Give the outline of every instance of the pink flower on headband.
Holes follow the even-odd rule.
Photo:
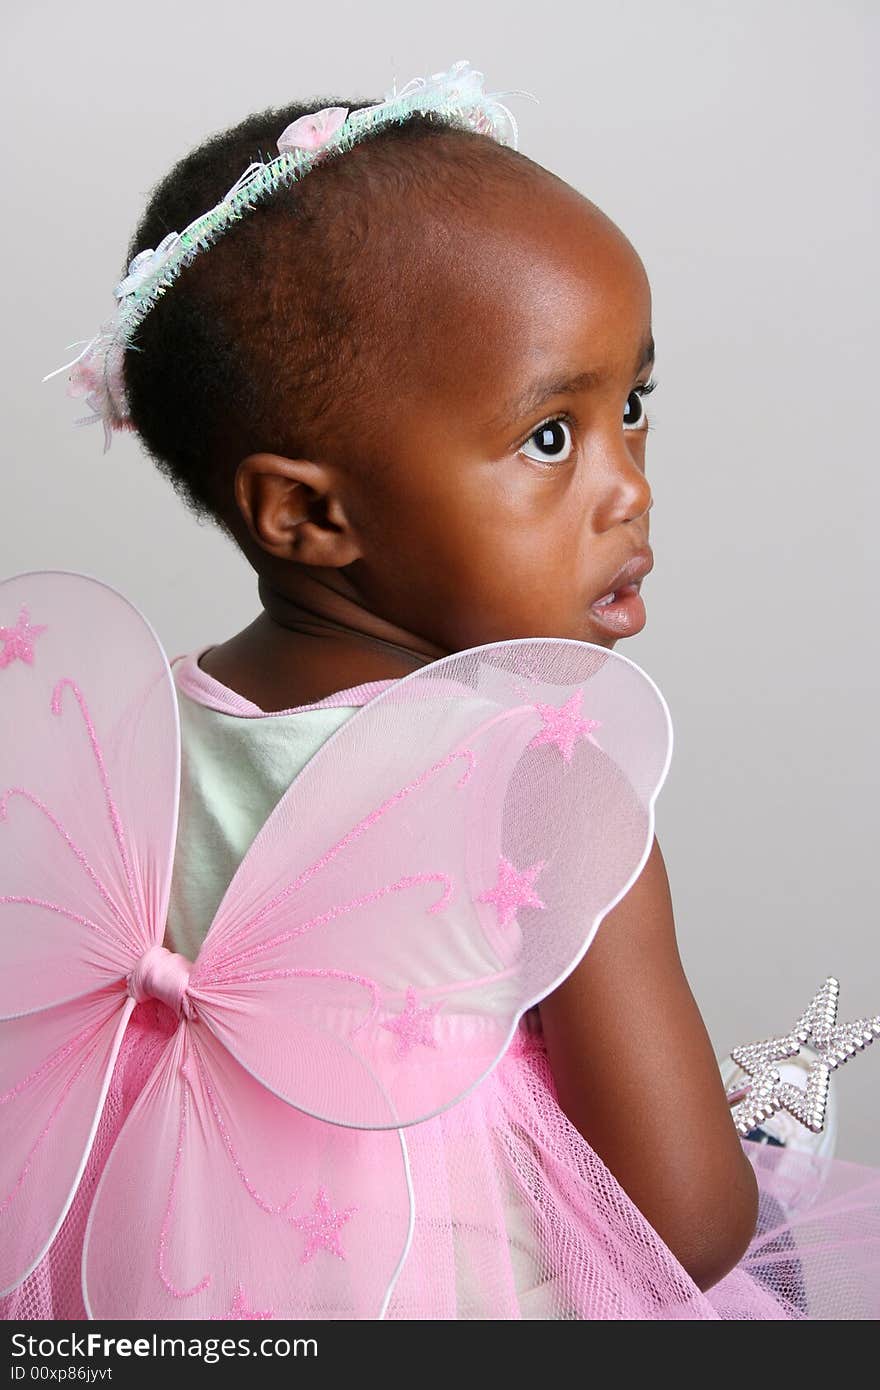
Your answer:
[[[110,446],[112,430],[132,428],[126,402],[123,373],[123,346],[99,334],[70,366],[67,393],[72,398],[84,398],[93,415],[76,420],[77,425],[102,422],[104,429],[105,453]]]
[[[325,146],[341,127],[348,115],[349,108],[339,107],[330,107],[319,111],[301,116],[286,127],[278,139],[277,148],[281,154],[297,149],[316,150]]]
[[[74,364],[69,376],[67,393],[70,398],[81,398],[93,395],[97,398],[104,389],[103,370],[103,364],[99,361],[91,360],[87,357]]]

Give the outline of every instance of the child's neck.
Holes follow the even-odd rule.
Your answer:
[[[342,689],[373,681],[398,678],[444,655],[446,651],[380,618],[339,592],[312,581],[294,597],[277,592],[261,579],[258,591],[265,610],[251,624],[229,640],[210,649],[199,663],[208,674],[267,712],[315,702]]]

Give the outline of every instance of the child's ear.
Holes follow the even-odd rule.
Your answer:
[[[338,472],[327,465],[301,459],[292,459],[270,453],[255,453],[242,460],[237,467],[234,482],[236,504],[253,539],[265,552],[306,565],[342,568],[360,557],[363,550],[345,512],[340,493]]]

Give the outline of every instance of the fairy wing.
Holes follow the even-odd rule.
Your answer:
[[[381,1315],[407,1255],[413,1212],[404,1138],[399,1131],[355,1131],[316,1120],[275,1097],[245,1071],[203,1024],[191,1019],[176,1030],[126,1121],[112,1149],[95,1194],[84,1241],[83,1298],[89,1316],[98,1319],[371,1319]]]
[[[349,719],[317,752],[286,792],[245,856],[216,914],[190,978],[189,992],[200,1017],[238,1062],[272,1092],[319,1119],[373,1129],[408,1125],[438,1114],[480,1081],[505,1051],[521,1014],[559,984],[585,952],[601,920],[639,875],[653,839],[653,805],[670,761],[672,737],[668,708],[656,686],[635,663],[603,648],[574,641],[538,638],[491,644],[451,655],[395,683]]]
[[[669,762],[671,725],[660,692],[632,663],[585,644],[539,639],[472,649],[408,677],[347,721],[298,776],[252,844],[221,903],[189,978],[185,1018],[110,1153],[92,1206],[83,1258],[84,1300],[93,1317],[193,1318],[376,1317],[388,1305],[420,1206],[406,1167],[406,1126],[436,1113],[467,1093],[501,1057],[521,1012],[551,989],[585,952],[601,917],[633,882],[651,846],[654,800]]]
[[[40,1261],[60,1228],[86,1166],[129,1015],[136,1005],[127,984],[134,967],[163,940],[177,824],[180,755],[177,699],[165,654],[147,619],[118,590],[82,574],[42,571],[16,576],[0,586],[0,1127],[0,1290],[14,1289]],[[266,1092],[195,1018],[166,1042],[100,1177],[101,1203],[91,1212],[83,1276],[86,1307],[102,1316],[246,1318],[300,1312],[347,1316],[375,1316],[405,1254],[412,1213],[403,1143],[397,1133],[355,1136],[319,1123]],[[355,1203],[336,1201],[338,1189],[354,1158],[358,1175]],[[203,1259],[203,1273],[187,1283],[187,1269]],[[346,1273],[328,1280],[327,1258]]]
[[[57,570],[20,574],[0,584],[0,1126],[0,1291],[15,1287],[39,1261],[63,1221],[84,1168],[133,999],[128,998],[125,978],[148,947],[162,940],[177,822],[179,759],[178,709],[170,669],[154,634],[145,641],[145,619],[115,590],[90,577]]]

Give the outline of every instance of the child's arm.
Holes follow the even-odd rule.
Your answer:
[[[640,877],[602,923],[584,958],[568,979],[540,1004],[540,1014],[560,1105],[702,1290],[712,1286],[738,1262],[751,1240],[757,1220],[758,1189],[732,1118],[713,1047],[683,971],[677,947],[668,877],[656,837]]]

